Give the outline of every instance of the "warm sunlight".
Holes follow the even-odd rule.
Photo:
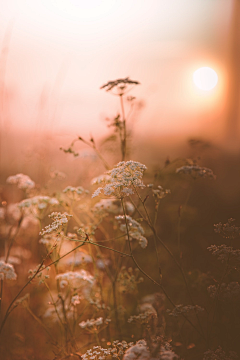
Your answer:
[[[239,179],[240,147],[240,58],[240,0],[0,0],[0,281],[0,360],[240,360],[240,210],[240,183]]]
[[[193,76],[193,80],[195,84],[199,89],[207,91],[211,90],[217,85],[218,81],[218,76],[217,74],[212,68],[208,67],[202,67],[200,68],[194,72]]]

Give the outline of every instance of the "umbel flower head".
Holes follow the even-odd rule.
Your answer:
[[[11,264],[7,263],[3,262],[5,261],[0,261],[0,279],[2,280],[6,279],[11,280],[16,280],[17,278],[17,276],[15,272],[14,268]]]
[[[183,174],[188,174],[192,176],[194,178],[205,178],[216,179],[216,177],[211,169],[205,167],[201,167],[197,165],[185,165],[187,166],[183,166],[177,169],[176,168],[176,173]]]
[[[104,89],[108,92],[110,91],[115,95],[123,96],[125,93],[131,90],[132,86],[141,84],[138,81],[132,80],[127,77],[128,78],[119,79],[111,81],[110,81],[102,86],[101,85],[100,89]],[[115,93],[112,91],[115,90]],[[130,85],[130,89],[129,87]]]
[[[54,212],[50,214],[49,217],[54,220],[52,224],[45,227],[39,234],[41,235],[50,234],[56,232],[57,232],[60,234],[64,227],[68,222],[68,218],[72,216],[66,213],[67,212],[63,213]]]
[[[147,169],[145,165],[141,164],[141,163],[130,160],[131,161],[124,161],[120,162],[111,170],[106,173],[108,177],[103,178],[102,183],[106,184],[104,187],[100,187],[93,193],[92,197],[95,197],[101,194],[108,196],[113,196],[119,198],[133,194],[136,187],[144,188],[145,186],[142,181],[143,173]]]
[[[139,243],[139,244],[142,248],[146,248],[148,243],[147,239],[142,235],[144,235],[144,231],[142,227],[137,221],[133,219],[128,215],[126,215],[126,220],[128,228],[129,236],[130,236],[130,240],[132,239],[136,239]],[[120,229],[121,231],[126,233],[127,230],[126,223],[122,223],[120,226]],[[124,215],[120,215],[115,217],[118,220],[125,220],[125,216]]]
[[[30,179],[30,177],[21,173],[11,176],[9,176],[6,181],[9,184],[13,184],[17,185],[18,188],[24,190],[31,189],[35,187],[35,183],[34,181]]]

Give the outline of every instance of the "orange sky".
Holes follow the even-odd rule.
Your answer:
[[[225,86],[227,81],[227,62],[228,40],[227,36],[231,12],[232,1],[218,0],[81,0],[0,0],[0,43],[8,47],[8,54],[2,55],[0,63],[0,79],[2,85],[4,80],[4,89],[1,93],[2,114],[1,119],[2,132],[20,128],[27,128],[36,131],[50,131],[56,134],[70,134],[87,135],[91,132],[95,136],[106,133],[104,118],[116,114],[119,109],[118,99],[98,88],[109,80],[128,76],[142,83],[131,92],[144,104],[135,124],[135,131],[153,134],[176,133],[184,132],[201,133],[206,127],[217,132],[224,115]],[[210,66],[217,71],[219,78],[218,86],[209,92],[199,91],[192,81],[192,73],[200,66]],[[5,59],[7,69],[2,71]]]

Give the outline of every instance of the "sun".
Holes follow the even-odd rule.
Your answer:
[[[218,81],[218,76],[217,74],[212,68],[208,67],[201,67],[194,72],[193,76],[193,80],[196,86],[200,89],[205,91],[209,91],[211,90],[217,85]]]

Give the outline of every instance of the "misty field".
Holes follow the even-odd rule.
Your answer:
[[[161,145],[152,143],[150,138],[134,141],[134,132],[131,128],[131,115],[136,100],[131,91],[140,82],[127,78],[110,81],[101,88],[119,97],[120,113],[108,120],[109,136],[100,140],[76,137],[70,145],[62,144],[58,151],[58,168],[54,167],[47,152],[37,163],[35,158],[14,170],[14,165],[5,166],[1,176],[0,241],[0,358],[6,360],[51,360],[56,359],[109,360],[115,358],[121,360],[237,360],[240,352],[240,286],[239,282],[240,260],[240,182],[239,153],[230,152],[203,139],[192,138],[182,146],[175,158],[161,154]]]

